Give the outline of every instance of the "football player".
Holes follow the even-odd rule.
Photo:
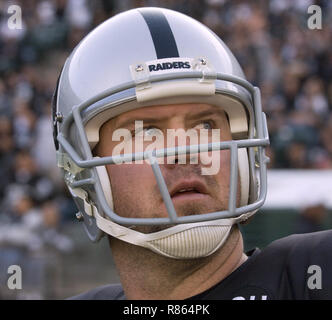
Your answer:
[[[62,170],[65,181],[79,210],[77,217],[83,223],[90,240],[97,242],[104,234],[108,236],[114,259],[122,284],[103,286],[77,296],[73,299],[320,299],[332,299],[332,235],[330,231],[305,235],[296,235],[276,241],[261,251],[257,249],[245,253],[239,225],[250,219],[264,203],[267,190],[267,160],[265,149],[269,142],[266,118],[262,109],[259,89],[247,81],[236,59],[226,45],[208,28],[186,15],[162,8],[137,8],[114,16],[97,27],[80,42],[65,63],[59,78],[53,101],[54,134],[58,165]],[[319,285],[310,279],[312,266],[319,266],[322,276]]]

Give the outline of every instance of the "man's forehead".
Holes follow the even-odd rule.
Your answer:
[[[164,118],[180,117],[179,116],[191,118],[192,117],[198,116],[201,114],[213,114],[218,115],[221,117],[225,117],[224,111],[219,107],[213,105],[207,104],[192,104],[183,104],[161,105],[145,107],[129,111],[119,115],[112,119],[112,123],[117,127],[122,123],[127,122],[127,120],[144,120],[144,118],[151,118],[155,117],[156,120]]]

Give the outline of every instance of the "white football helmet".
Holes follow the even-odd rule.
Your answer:
[[[92,31],[79,43],[65,63],[59,78],[53,101],[54,138],[57,151],[57,161],[62,170],[65,181],[79,209],[78,218],[84,221],[85,228],[92,241],[98,241],[104,233],[130,243],[148,248],[164,256],[181,259],[207,256],[216,251],[225,241],[233,224],[246,220],[262,206],[265,200],[267,187],[265,148],[269,143],[266,119],[261,106],[260,91],[246,80],[240,66],[227,46],[209,29],[194,19],[174,11],[158,8],[137,8],[117,15],[107,20]],[[231,162],[229,202],[227,210],[178,217],[156,158],[168,155],[178,155],[190,152],[185,148],[156,150],[152,153],[146,152],[99,158],[93,156],[92,150],[99,140],[99,130],[106,121],[124,112],[148,106],[181,103],[203,103],[221,107],[227,115],[232,135],[231,141],[197,145],[197,152],[227,149],[231,150]],[[168,212],[168,217],[152,218],[129,218],[120,216],[114,211],[111,184],[105,165],[118,163],[119,159],[123,161],[150,159],[152,168]],[[138,225],[167,225],[174,226],[158,232],[146,234],[132,230],[129,226]],[[236,202],[237,192],[241,193],[239,207]]]

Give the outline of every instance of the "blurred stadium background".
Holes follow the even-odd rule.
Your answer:
[[[50,115],[50,101],[61,66],[73,48],[90,30],[109,17],[127,9],[144,6],[161,6],[185,13],[201,21],[215,31],[231,49],[242,65],[248,80],[261,88],[263,108],[267,115],[271,142],[268,152],[270,157],[269,194],[266,205],[250,224],[242,227],[247,250],[257,246],[262,248],[277,238],[299,232],[307,232],[331,228],[332,168],[332,2],[328,0],[317,1],[309,0],[257,0],[253,1],[229,0],[136,0],[46,0],[12,1],[0,0],[0,260],[0,299],[62,299],[99,285],[119,281],[105,238],[99,245],[92,244],[85,235],[82,226],[74,220],[76,210],[59,177],[55,162],[55,152],[53,146]],[[307,26],[308,6],[312,4],[320,5],[323,15],[323,30],[309,30]],[[9,290],[7,286],[8,266],[15,264],[22,266],[23,290]],[[12,30],[8,28],[8,7],[14,4],[22,8],[22,30]]]

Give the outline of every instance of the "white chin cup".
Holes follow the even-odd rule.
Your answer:
[[[167,229],[169,235],[162,237],[158,236],[158,232],[153,234],[153,235],[157,236],[155,240],[146,241],[146,247],[159,254],[176,259],[187,259],[205,257],[210,255],[220,248],[226,240],[231,229],[231,225],[220,225],[216,224],[216,225],[196,226],[188,227],[190,229],[184,228],[184,230],[173,233],[171,228]]]
[[[240,217],[236,218],[215,220],[185,224],[180,224],[157,232],[145,234],[128,228],[101,217],[99,213],[95,212],[98,227],[106,233],[120,240],[136,245],[147,248],[163,256],[176,259],[189,259],[209,256],[221,247],[225,242],[229,235],[232,225],[238,222]]]

